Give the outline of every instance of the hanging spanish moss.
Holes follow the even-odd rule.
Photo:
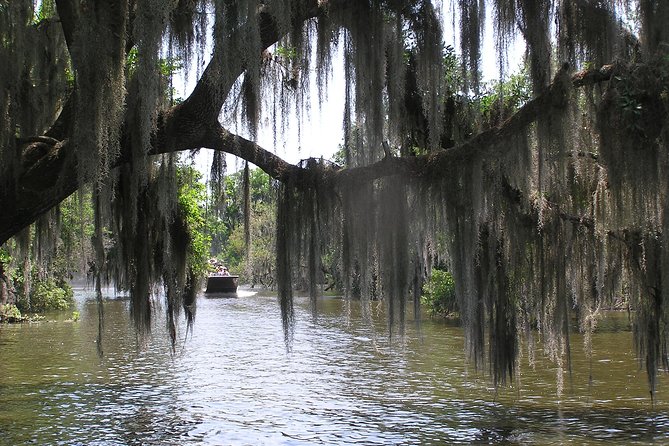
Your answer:
[[[249,167],[248,162],[244,165],[243,176],[243,192],[244,214],[244,240],[246,255],[246,259],[250,258],[251,246],[251,233],[250,228],[252,215],[251,214],[250,180]]]
[[[579,0],[563,2],[558,12],[560,29],[557,31],[560,41],[561,60],[570,62],[585,61],[600,66],[617,59],[626,60],[637,60],[640,55],[639,39],[617,17],[622,13],[628,15],[632,13],[630,9],[625,7],[625,2],[595,2]]]
[[[130,71],[129,88],[135,90],[129,92],[126,107],[126,126],[133,162],[132,187],[132,197],[138,195],[147,181],[148,156],[151,146],[151,137],[154,133],[158,111],[166,107],[162,103],[166,88],[163,77],[170,74],[164,72],[170,60],[161,62],[159,59],[165,27],[174,6],[174,0],[151,0],[138,3],[135,12],[134,25],[132,31],[132,40],[134,46],[129,55],[131,59],[128,69]]]
[[[103,342],[104,320],[104,303],[102,291],[103,282],[108,282],[104,277],[105,272],[109,271],[105,266],[107,262],[105,247],[105,239],[103,233],[104,223],[110,216],[104,212],[106,199],[111,198],[103,194],[111,189],[108,188],[102,189],[96,188],[93,191],[94,215],[95,231],[92,238],[92,243],[95,257],[88,272],[92,273],[95,287],[98,315],[98,334],[96,343],[98,355],[101,356],[104,354]]]
[[[277,226],[276,243],[277,265],[277,287],[279,303],[280,307],[286,347],[289,351],[292,345],[294,325],[294,314],[292,284],[292,272],[293,266],[291,252],[292,243],[291,236],[292,219],[293,193],[294,192],[290,186],[281,185],[278,192]]]
[[[227,164],[225,154],[219,151],[214,151],[212,162],[210,169],[210,179],[209,184],[211,196],[211,201],[212,211],[218,218],[222,215],[225,209],[226,200],[224,182],[227,168]]]
[[[0,188],[11,195],[17,191],[19,175],[23,169],[22,156],[33,159],[48,151],[58,141],[50,137],[34,138],[47,131],[63,105],[63,98],[68,90],[67,71],[69,64],[64,34],[55,16],[51,2],[44,2],[40,10],[36,11],[33,2],[2,2],[0,18],[0,57],[3,62],[0,67]],[[39,14],[44,18],[38,23],[33,19]]]
[[[112,219],[104,224],[112,226],[119,237],[109,241],[108,246],[98,247],[102,259],[97,259],[111,272],[117,288],[130,291],[131,300],[131,313],[140,337],[147,335],[151,328],[153,317],[154,296],[159,293],[156,284],[162,283],[166,297],[167,325],[173,347],[177,341],[176,318],[185,308],[187,321],[192,322],[195,310],[194,296],[200,284],[187,260],[191,242],[190,230],[182,209],[176,205],[177,189],[177,176],[175,155],[167,155],[157,164],[151,164],[147,182],[137,197],[133,197],[129,181],[123,181],[123,176],[131,172],[125,169],[120,170],[112,201],[114,212],[104,217]],[[141,244],[134,240],[142,240]]]
[[[208,2],[205,0],[177,0],[176,4],[170,12],[169,21],[169,29],[170,35],[177,49],[177,54],[183,57],[185,63],[189,62],[189,57],[193,51],[203,51],[206,38],[208,20],[207,19],[207,12]],[[198,58],[202,58],[203,54],[198,54]]]
[[[576,91],[568,75],[570,65],[557,66],[551,58],[550,20],[558,20],[564,61],[574,65],[635,54],[638,43],[615,19],[620,10],[586,2],[564,2],[559,10],[552,2],[495,2],[498,46],[506,49],[518,26],[526,41],[530,78],[538,95],[551,85],[554,97],[538,115],[514,117],[514,133],[500,134],[489,149],[461,157],[457,166],[437,164],[417,184],[399,175],[388,181],[339,180],[332,192],[339,200],[323,201],[313,190],[331,189],[319,180],[302,191],[299,185],[284,194],[293,206],[282,205],[278,223],[280,290],[285,325],[291,322],[290,285],[306,279],[313,298],[317,293],[319,253],[334,249],[347,297],[387,299],[390,330],[403,329],[407,298],[413,292],[415,299],[435,260],[449,265],[455,276],[461,319],[465,329],[467,353],[480,370],[487,364],[494,383],[503,384],[513,377],[525,347],[527,362],[533,363],[535,347],[539,338],[547,355],[558,365],[556,378],[559,392],[570,369],[570,334],[574,329],[584,333],[584,350],[591,352],[590,337],[601,309],[614,306],[630,282],[645,277],[645,265],[634,267],[620,261],[632,255],[629,246],[650,244],[629,241],[618,232],[625,228],[651,225],[656,234],[663,219],[661,173],[664,166],[655,150],[639,155],[621,147],[647,147],[664,124],[623,137],[603,130],[658,121],[638,116],[639,124],[631,124],[624,110],[631,101],[645,101],[636,92],[648,91],[648,83],[640,83],[642,66],[606,89],[587,87]],[[345,160],[348,167],[368,165],[393,156],[393,141],[406,157],[407,141],[429,150],[441,137],[442,85],[430,68],[440,66],[441,53],[424,51],[434,48],[432,36],[441,33],[429,20],[435,15],[425,4],[378,24],[376,6],[360,2],[340,16],[330,15],[321,34],[334,41],[331,26],[343,26],[344,69],[346,80],[344,127]],[[462,30],[462,43],[467,60],[466,77],[475,89],[478,81],[479,48],[484,11],[482,2],[460,2],[462,16],[471,18]],[[649,370],[665,358],[662,336],[640,334],[662,332],[656,309],[641,306],[638,300],[638,348]],[[416,49],[400,44],[406,26],[416,31]],[[407,236],[408,215],[420,215],[414,237]],[[434,233],[446,232],[447,249],[439,248]],[[642,103],[643,113],[658,113],[662,105]],[[390,113],[383,119],[374,107],[388,105]],[[657,384],[653,373],[649,372],[651,390]],[[315,173],[320,167],[308,164],[302,166]],[[645,175],[650,181],[642,183],[633,179]],[[377,66],[386,66],[385,73],[374,72]],[[380,61],[374,64],[361,64],[362,59]],[[641,203],[641,213],[628,203]],[[409,126],[407,116],[418,117]],[[389,136],[391,144],[381,142]]]
[[[461,15],[460,22],[461,27],[460,30],[461,36],[460,38],[463,61],[463,77],[465,80],[465,89],[469,89],[470,84],[473,91],[478,93],[481,73],[480,67],[481,49],[481,39],[483,32],[483,26],[485,14],[485,3],[478,0],[459,0],[459,11]]]
[[[378,254],[379,275],[382,281],[382,294],[388,305],[389,315],[390,335],[394,334],[392,329],[397,325],[400,333],[404,333],[404,316],[406,312],[406,303],[408,299],[408,280],[410,260],[409,256],[408,233],[407,228],[408,224],[407,199],[409,198],[408,189],[404,181],[393,180],[379,186],[377,203],[379,207],[375,238],[378,244],[377,250]]]
[[[81,11],[82,16],[81,24],[74,33],[70,47],[75,80],[75,106],[77,117],[74,132],[74,139],[77,149],[77,161],[79,181],[83,183],[95,179],[100,184],[106,179],[112,166],[120,154],[119,145],[125,95],[125,51],[128,10],[128,2],[104,3],[85,1]]]

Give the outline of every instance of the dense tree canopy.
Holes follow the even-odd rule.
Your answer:
[[[51,209],[84,184],[92,185],[95,216],[96,272],[131,290],[137,326],[149,326],[151,285],[164,283],[172,315],[182,303],[191,308],[196,277],[186,258],[191,241],[187,224],[175,203],[178,190],[174,153],[202,148],[216,150],[212,179],[220,183],[225,175],[225,152],[254,163],[281,183],[277,213],[277,280],[288,338],[292,321],[292,283],[303,277],[316,295],[323,259],[335,265],[348,295],[378,295],[387,300],[393,327],[401,328],[409,295],[417,302],[422,282],[437,259],[453,272],[469,357],[481,368],[487,360],[494,382],[503,382],[514,372],[521,347],[539,337],[546,353],[568,370],[571,317],[586,335],[594,329],[598,312],[625,293],[632,311],[637,351],[646,364],[651,389],[655,389],[658,366],[668,367],[669,281],[668,210],[669,3],[658,0],[462,0],[435,4],[428,0],[76,0],[0,1],[0,245],[14,235],[25,244],[26,226],[54,215]],[[345,81],[344,166],[313,159],[294,166],[252,141],[260,118],[304,103],[309,93],[308,73],[315,72],[320,90],[326,90],[335,48],[342,48]],[[513,38],[523,41],[532,98],[509,105],[502,87],[485,115],[481,111],[481,50],[487,7],[491,13],[499,65],[504,69]],[[175,102],[169,93],[172,61],[178,59],[197,70],[200,61],[208,60],[188,98]],[[251,139],[234,134],[221,125],[222,119],[242,112]],[[453,23],[461,43],[457,51],[444,47],[442,23]],[[49,246],[50,231],[36,231],[39,245]],[[211,58],[205,57],[211,31]]]

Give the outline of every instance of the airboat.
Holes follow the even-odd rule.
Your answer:
[[[205,293],[209,294],[216,293],[235,293],[237,292],[239,277],[238,275],[226,275],[218,273],[213,273],[208,276],[206,290],[205,288]]]

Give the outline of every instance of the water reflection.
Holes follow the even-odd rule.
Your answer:
[[[644,376],[631,352],[631,334],[608,329],[593,338],[593,360],[586,359],[577,345],[583,341],[574,335],[574,372],[560,397],[556,396],[555,367],[538,355],[535,369],[524,364],[518,381],[508,388],[494,390],[486,377],[473,372],[464,361],[462,330],[425,320],[420,331],[408,323],[406,337],[388,339],[384,307],[375,304],[368,322],[357,304],[335,299],[320,300],[318,317],[313,318],[306,299],[297,299],[298,322],[291,352],[286,352],[276,296],[247,292],[234,299],[200,299],[192,335],[172,353],[162,318],[156,318],[153,337],[148,343],[136,338],[129,321],[127,301],[116,299],[105,303],[104,358],[96,354],[97,311],[90,295],[79,291],[79,323],[53,322],[0,327],[0,444],[172,445],[193,444],[543,444],[662,443],[669,435],[668,405],[661,392],[655,407],[651,407]]]

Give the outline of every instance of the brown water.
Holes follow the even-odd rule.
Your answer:
[[[409,323],[405,338],[388,339],[384,307],[374,304],[372,323],[363,321],[358,304],[331,298],[320,301],[319,317],[313,320],[305,299],[297,299],[297,321],[292,352],[286,352],[276,297],[242,292],[238,299],[200,299],[192,336],[181,340],[176,353],[171,355],[163,319],[157,320],[152,339],[140,346],[129,321],[127,300],[109,300],[105,305],[104,358],[96,355],[97,311],[90,292],[78,291],[79,322],[46,322],[0,327],[0,445],[36,444],[89,445],[204,445],[421,444],[669,444],[669,400],[663,374],[654,406],[650,403],[645,376],[632,352],[632,339],[623,314],[613,318],[605,330],[595,335],[593,361],[585,360],[578,335],[573,337],[574,374],[566,377],[563,396],[556,396],[555,366],[539,355],[534,371],[524,363],[519,382],[498,391],[490,387],[488,379],[469,370],[464,360],[462,330],[424,319],[419,330]]]

